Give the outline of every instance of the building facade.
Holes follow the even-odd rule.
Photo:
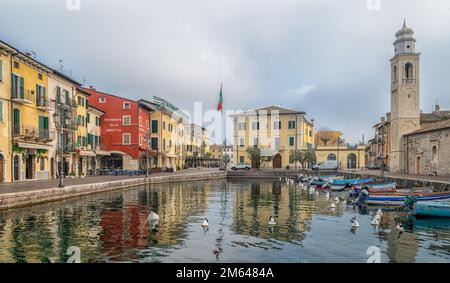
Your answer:
[[[274,106],[271,106],[232,115],[234,126],[234,150],[233,152],[235,164],[244,163],[251,164],[252,162],[251,158],[247,152],[247,148],[256,147],[261,150],[261,154],[266,160],[259,167],[266,168],[283,168],[294,165],[289,158],[291,151],[296,150],[306,150],[314,148],[316,131],[313,122],[306,119],[306,113],[282,108]],[[252,164],[254,168],[260,164]]]
[[[98,91],[92,88],[82,88],[82,90],[90,94],[89,104],[105,113],[101,119],[101,142],[105,150],[109,151],[111,155],[102,157],[102,167],[109,168],[119,168],[127,170],[131,170],[146,169],[146,160],[147,152],[152,148],[147,143],[146,135],[150,128],[150,114],[154,110],[149,108],[147,104],[103,92]]]
[[[86,122],[87,124],[87,151],[91,154],[88,154],[86,170],[85,173],[88,175],[97,175],[101,167],[101,159],[110,156],[109,152],[105,150],[101,143],[101,118],[106,114],[103,110],[98,109],[91,105],[88,105]]]
[[[344,144],[342,145],[318,146],[315,148],[316,162],[317,163],[334,160],[339,160],[341,169],[361,169],[366,167],[366,161],[365,156],[366,146],[360,145],[356,145]]]
[[[450,119],[436,123],[427,125],[416,131],[405,135],[404,145],[407,149],[406,168],[406,174],[431,175],[450,176]]]

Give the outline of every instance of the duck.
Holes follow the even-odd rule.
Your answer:
[[[356,219],[356,217],[354,217],[351,219],[352,227],[352,228],[356,228],[360,226]]]
[[[270,216],[269,219],[268,224],[271,225],[276,225],[277,223],[274,217],[272,216]]]
[[[202,221],[204,222],[200,225],[203,227],[208,227],[209,226],[208,219],[206,218]]]
[[[383,214],[382,210],[379,208],[377,212],[377,216],[378,215],[382,216]]]
[[[400,232],[404,232],[404,230],[403,226],[399,221],[396,226],[396,229]]]

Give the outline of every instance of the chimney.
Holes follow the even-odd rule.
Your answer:
[[[434,112],[438,114],[440,113],[440,107],[438,103],[437,105],[436,103]]]
[[[391,119],[391,113],[390,112],[386,114],[386,121],[390,121]]]

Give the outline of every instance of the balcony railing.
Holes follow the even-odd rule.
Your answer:
[[[14,102],[16,102],[26,104],[32,104],[34,101],[34,91],[30,90],[27,90],[23,92],[25,93],[16,92],[16,93],[13,92],[12,94],[12,98]]]
[[[50,101],[49,99],[41,97],[38,97],[37,100],[37,107],[42,110],[48,111],[51,108]]]
[[[414,84],[417,82],[415,81],[417,80],[413,79],[407,78],[409,79],[403,79],[403,84]]]
[[[13,125],[13,137],[19,140],[33,141],[40,142],[47,142],[51,141],[55,139],[55,133],[53,130],[45,129],[40,129],[36,127],[30,127],[17,125]]]

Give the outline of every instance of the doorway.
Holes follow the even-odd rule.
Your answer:
[[[28,179],[33,179],[34,177],[34,157],[31,155],[27,155],[26,159],[25,160],[26,167],[25,174],[25,178]]]
[[[416,173],[417,175],[421,175],[422,173],[422,160],[420,156],[416,157]]]
[[[0,154],[0,183],[3,183],[4,177],[4,158],[2,154]]]
[[[13,163],[14,174],[13,175],[14,181],[20,181],[20,160],[18,155],[14,156]]]
[[[281,169],[282,165],[282,158],[280,154],[276,154],[274,157],[273,162],[273,168],[276,169]]]

